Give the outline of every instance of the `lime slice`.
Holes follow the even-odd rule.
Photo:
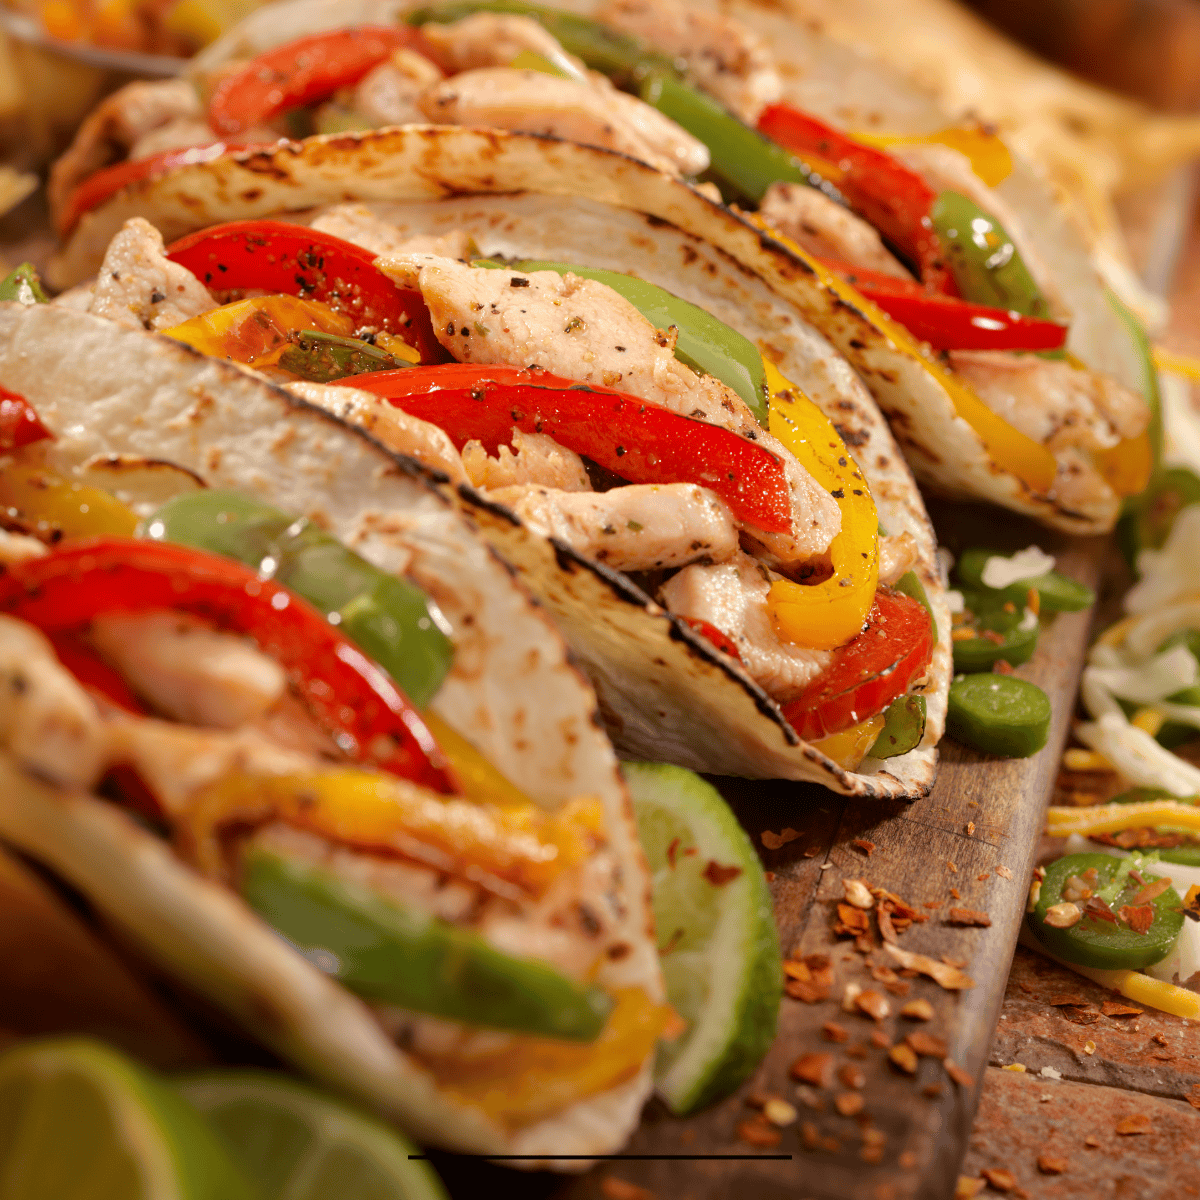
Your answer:
[[[439,1179],[427,1162],[408,1159],[418,1151],[392,1128],[284,1075],[260,1071],[219,1071],[184,1077],[175,1081],[184,1098],[205,1116],[248,1177],[257,1184],[262,1200],[347,1200],[447,1200]]]
[[[0,1057],[0,1200],[77,1200],[83,1196],[117,1200],[252,1200],[254,1194],[206,1123],[171,1088],[112,1049],[92,1040],[71,1038],[19,1044]]]
[[[687,1031],[675,1041],[660,1043],[655,1069],[657,1089],[673,1112],[684,1114],[706,1106],[733,1091],[754,1069],[773,1040],[782,987],[781,958],[771,899],[761,866],[750,839],[716,791],[692,772],[668,765],[627,763],[622,767],[634,801],[640,839],[653,876],[653,902],[661,962],[670,1002],[687,1024]]]

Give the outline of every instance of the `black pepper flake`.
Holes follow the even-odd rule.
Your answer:
[[[832,497],[836,499],[840,499],[844,498],[844,489],[839,488],[834,490],[830,493]]]
[[[860,489],[853,489],[853,494],[857,496],[863,495],[863,491]]]
[[[531,286],[527,278],[519,277],[512,277],[510,280],[510,287],[516,288],[527,287]]]
[[[626,451],[625,447],[621,446],[617,446],[615,449],[615,453],[618,458],[625,455]]]
[[[838,462],[839,466],[844,467],[848,465],[846,458],[842,456],[838,458]]]
[[[150,299],[150,304],[156,304],[160,303],[166,299],[166,295],[157,289],[154,289],[151,294]]]

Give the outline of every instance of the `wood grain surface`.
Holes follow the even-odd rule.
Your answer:
[[[520,1184],[523,1197],[563,1200],[650,1200],[625,1186],[643,1189],[657,1200],[716,1200],[731,1197],[782,1200],[948,1200],[966,1148],[1020,921],[1044,813],[1069,725],[1090,623],[1088,612],[1058,615],[1045,625],[1035,657],[1017,673],[1046,689],[1053,703],[1054,719],[1047,747],[1029,760],[997,760],[945,740],[938,782],[929,797],[912,804],[863,805],[812,786],[771,781],[714,780],[754,840],[769,873],[784,956],[831,955],[836,979],[828,999],[815,1004],[784,997],[774,1045],[755,1076],[735,1095],[705,1113],[679,1120],[653,1101],[621,1158],[569,1179],[533,1174]],[[906,996],[893,995],[871,976],[865,957],[832,931],[845,878],[860,878],[894,893],[929,915],[897,938],[902,949],[964,962],[975,987],[952,993],[925,978],[912,979]],[[942,504],[934,512],[942,542],[955,550],[974,544],[1013,550],[1035,542],[1058,556],[1060,570],[1095,587],[1109,546],[1103,539],[1060,539],[1017,518],[984,507]],[[433,1159],[456,1199],[514,1187],[509,1171],[446,1154]],[[922,1056],[914,1076],[891,1064],[887,1048],[918,1029],[944,1041],[950,1058],[972,1078],[968,1084],[952,1082],[938,1057]],[[784,1098],[799,1111],[773,1147],[750,1145],[738,1128],[757,1115],[751,1104],[765,1096]],[[891,1011],[881,1022],[841,1008],[846,983],[876,990],[887,1000]],[[797,1086],[788,1071],[805,1054],[830,1054],[830,1087]],[[989,928],[957,927],[946,922],[951,906],[988,913]],[[916,1023],[898,1016],[904,1002],[923,997],[933,1005],[934,1019]],[[802,834],[775,851],[764,848],[760,835],[789,828]],[[835,1100],[857,1090],[864,1102],[860,1112],[843,1117]],[[845,1086],[841,1069],[858,1067],[864,1076],[861,1089]],[[840,1026],[848,1040],[833,1042],[822,1029],[828,1021]],[[869,956],[873,964],[891,961],[879,948]],[[855,841],[873,843],[869,855]]]

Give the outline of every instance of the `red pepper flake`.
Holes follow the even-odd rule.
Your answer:
[[[764,871],[764,878],[766,882],[771,883],[775,881],[776,876],[775,872],[771,871]]]
[[[935,1014],[932,1004],[928,999],[920,998],[908,1002],[900,1010],[900,1015],[905,1018],[911,1020],[927,1021],[932,1020]]]
[[[958,1065],[951,1058],[944,1058],[943,1063],[944,1069],[953,1081],[963,1088],[971,1088],[974,1084],[974,1079],[972,1075]]]
[[[947,870],[951,873],[958,873],[958,868],[956,864],[951,861],[947,861],[946,866]]]
[[[1144,904],[1139,906],[1127,905],[1121,907],[1118,914],[1119,918],[1130,926],[1134,932],[1143,935],[1147,933],[1154,921],[1154,910],[1152,904]]]
[[[998,659],[993,662],[992,668],[992,672],[1004,675],[1013,675],[1014,669],[1008,661],[1003,659]]]
[[[1042,1153],[1037,1156],[1037,1166],[1039,1171],[1048,1175],[1059,1175],[1066,1172],[1069,1164],[1068,1160],[1064,1157],[1047,1153]]]
[[[986,881],[990,877],[990,873],[986,872],[977,876],[977,881],[980,882]]]
[[[853,840],[851,844],[865,855],[869,857],[873,852],[875,848],[875,844],[865,839],[859,838]]]
[[[1117,923],[1117,916],[1100,896],[1092,895],[1086,902],[1083,910],[1086,917],[1102,920],[1115,924]]]
[[[828,1087],[831,1083],[835,1056],[829,1052],[811,1052],[798,1058],[790,1065],[789,1074],[793,1079],[819,1087]]]
[[[917,1154],[910,1150],[902,1152],[898,1159],[898,1165],[904,1169],[913,1169],[917,1164]]]
[[[613,1176],[606,1176],[601,1183],[601,1192],[607,1200],[656,1200],[654,1192]]]
[[[876,907],[876,915],[881,938],[886,942],[894,943],[898,940],[896,930],[892,921],[890,905],[881,902]]]
[[[960,1175],[957,1179],[954,1195],[954,1200],[973,1200],[987,1185],[986,1180],[979,1178],[973,1178]]]
[[[815,1123],[809,1121],[801,1122],[800,1131],[801,1140],[804,1147],[809,1150],[817,1150],[821,1148],[821,1136]]]
[[[911,1075],[916,1073],[918,1062],[918,1057],[916,1052],[906,1041],[892,1046],[889,1050],[888,1055],[889,1059],[895,1067],[904,1072]]]
[[[839,1114],[845,1117],[851,1117],[862,1111],[866,1102],[860,1092],[845,1092],[837,1095],[834,1099],[834,1104]]]
[[[714,860],[710,860],[706,865],[702,873],[704,878],[714,887],[722,887],[743,873],[743,869],[739,866],[734,865],[726,866],[719,864]]]
[[[1135,1136],[1147,1134],[1152,1132],[1152,1121],[1147,1113],[1134,1113],[1120,1120],[1115,1127],[1115,1132],[1120,1136]]]
[[[946,918],[946,924],[963,927],[991,927],[991,917],[985,912],[956,907],[950,909]]]
[[[1013,870],[1002,864],[996,867],[996,874],[1002,878],[1009,880],[1013,880]]]
[[[890,1007],[886,998],[876,991],[869,989],[861,992],[855,997],[855,1004],[860,1011],[875,1020],[880,1021],[884,1020],[889,1013]]]
[[[801,836],[800,832],[789,827],[784,829],[778,834],[768,830],[763,832],[760,836],[763,845],[770,850],[778,849],[785,844],[797,839]]]
[[[868,1058],[868,1051],[865,1043],[855,1043],[847,1046],[845,1052],[847,1057],[859,1060]]]
[[[781,1140],[781,1132],[770,1124],[763,1116],[759,1115],[741,1122],[737,1127],[737,1134],[739,1138],[750,1145],[767,1148],[778,1146]]]
[[[838,921],[834,927],[834,933],[838,936],[858,937],[867,934],[870,929],[869,916],[868,912],[846,903],[838,902],[837,907]]]
[[[1005,1193],[1013,1191],[1016,1186],[1016,1181],[1012,1173],[1005,1169],[997,1168],[983,1168],[980,1173],[990,1186],[996,1190]]]
[[[826,1021],[822,1027],[823,1036],[829,1041],[835,1043],[844,1043],[848,1041],[850,1036],[849,1032],[846,1028],[835,1022],[831,1021]]]
[[[676,836],[670,843],[667,849],[666,855],[669,864],[672,869],[676,866],[676,857],[680,843],[680,837]]]
[[[957,900],[961,898],[961,894],[957,888],[951,888],[949,891],[950,898]]]
[[[880,1029],[875,1029],[871,1034],[869,1039],[872,1045],[880,1049],[888,1049],[891,1044],[890,1038],[886,1032]]]
[[[917,1030],[906,1035],[905,1040],[919,1056],[946,1059],[948,1048],[944,1040],[928,1033],[923,1030]]]
[[[1101,1004],[1101,1011],[1104,1016],[1113,1017],[1140,1016],[1145,1012],[1142,1008],[1114,1001],[1105,1001]]]
[[[1049,998],[1046,1002],[1050,1007],[1071,1007],[1086,1008],[1090,1007],[1090,1002],[1077,994],[1055,994]]]
[[[1096,1148],[1100,1146],[1100,1140],[1094,1135],[1088,1135],[1084,1140],[1084,1145],[1088,1148]]]
[[[923,1095],[930,1098],[938,1098],[943,1094],[944,1088],[940,1082],[933,1082],[924,1086],[922,1090]]]

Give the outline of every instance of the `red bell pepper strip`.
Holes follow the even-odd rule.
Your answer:
[[[916,337],[937,349],[1023,350],[1036,351],[1059,349],[1064,345],[1069,331],[1066,325],[927,291],[919,283],[829,259],[818,259],[827,267],[838,274]]]
[[[955,297],[959,294],[930,218],[930,211],[937,194],[920,175],[883,151],[856,142],[835,129],[786,103],[770,104],[759,117],[758,130],[803,160],[814,155],[822,163],[807,163],[823,175],[827,174],[855,211],[908,255],[919,269],[921,280],[929,289]]]
[[[32,405],[22,396],[0,386],[0,451],[8,452],[42,440],[50,439],[52,435],[41,423]]]
[[[933,653],[933,630],[928,612],[918,601],[888,588],[879,588],[864,631],[834,653],[829,667],[806,687],[800,696],[782,707],[782,712],[802,738],[811,742],[854,726],[881,712],[924,673]]]
[[[432,48],[417,29],[406,26],[372,26],[366,25],[308,35],[266,51],[220,79],[210,97],[207,115],[210,126],[219,134],[232,135],[252,126],[269,122],[287,110],[317,103],[342,88],[352,86],[399,48],[411,48],[433,59]]]
[[[683,617],[684,622],[690,626],[718,649],[736,659],[741,660],[741,655],[735,642],[720,629],[708,622],[698,618]]]
[[[103,661],[76,631],[61,630],[48,635],[59,661],[85,688],[125,711],[140,716],[147,715],[147,710],[134,694],[120,673]]]
[[[667,409],[606,387],[580,384],[539,370],[500,365],[454,364],[354,375],[336,383],[374,392],[412,415],[442,427],[459,449],[469,440],[479,440],[491,455],[510,440],[514,425],[526,433],[543,433],[631,483],[695,483],[711,489],[723,498],[738,519],[764,531],[785,532],[791,529],[791,498],[781,460],[765,448],[726,429],[675,414]]]
[[[374,265],[375,254],[343,239],[292,223],[268,220],[248,220],[215,226],[186,236],[169,246],[167,258],[187,268],[212,290],[228,294],[229,301],[242,298],[236,293],[251,289],[269,293],[282,293],[320,301],[353,318],[360,327],[382,329],[396,335],[418,350],[424,362],[444,362],[449,357],[434,335],[429,312],[418,289],[401,289]]]
[[[216,626],[249,636],[284,668],[292,685],[318,721],[349,756],[441,793],[457,793],[458,786],[433,736],[411,704],[386,674],[305,601],[238,562],[170,543],[105,537],[70,542],[49,554],[10,565],[0,579],[0,611],[32,623],[49,636],[77,630],[102,613],[180,610],[211,620]]]
[[[184,166],[209,162],[235,151],[256,149],[267,143],[236,143],[224,141],[216,141],[206,145],[171,149],[140,159],[121,162],[97,171],[82,181],[71,193],[56,222],[60,237],[69,234],[84,214],[96,208],[126,186],[147,179],[156,178]]]

